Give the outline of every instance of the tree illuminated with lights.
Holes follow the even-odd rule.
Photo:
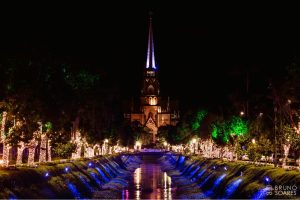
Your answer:
[[[229,139],[228,141],[228,136],[226,131],[225,130],[225,124],[226,126],[225,122],[221,121],[216,121],[214,122],[213,122],[211,126],[212,128],[212,139],[219,144],[224,144],[228,143]]]
[[[237,137],[244,135],[248,133],[248,123],[240,117],[234,116],[228,121],[216,121],[211,125],[212,129],[211,133],[212,135],[212,139],[216,141],[217,143],[222,144],[227,144],[231,141],[232,144],[234,144]]]
[[[233,116],[228,125],[228,127],[229,131],[228,129],[230,135],[236,136],[240,136],[248,133],[248,125],[246,121],[239,117],[235,116]]]
[[[197,112],[194,119],[192,123],[192,130],[195,131],[199,129],[203,120],[207,114],[207,111],[203,110],[201,110]]]

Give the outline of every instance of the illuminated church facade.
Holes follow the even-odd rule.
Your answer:
[[[125,114],[126,119],[131,122],[137,121],[143,126],[148,128],[149,134],[152,134],[153,142],[156,143],[156,138],[157,132],[159,127],[169,125],[175,126],[179,119],[178,102],[173,100],[171,102],[170,97],[164,98],[160,97],[160,87],[158,75],[158,69],[155,61],[154,48],[154,44],[152,24],[152,19],[150,15],[149,24],[148,43],[146,64],[144,70],[143,84],[142,86],[139,104],[138,107],[134,107],[133,102],[131,104],[131,108],[130,112]]]

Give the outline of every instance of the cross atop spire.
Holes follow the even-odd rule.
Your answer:
[[[152,21],[152,12],[149,12],[149,25],[148,42],[147,54],[146,67],[147,69],[152,68],[152,69],[156,69],[155,59],[154,52],[154,42],[153,38]]]

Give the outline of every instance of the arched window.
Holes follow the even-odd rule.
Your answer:
[[[149,104],[152,105],[152,97],[149,97]]]
[[[147,93],[150,94],[154,94],[154,89],[153,85],[149,85],[147,89]]]
[[[149,104],[152,105],[157,105],[157,97],[149,97]]]

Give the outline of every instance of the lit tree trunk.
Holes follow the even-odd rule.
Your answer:
[[[48,140],[47,143],[48,143],[47,146],[47,154],[48,156],[47,161],[50,162],[52,161],[51,150],[51,140]]]
[[[74,153],[72,153],[72,159],[77,159],[81,157],[82,143],[81,139],[81,135],[79,131],[77,131],[73,134],[75,134],[75,138],[77,138],[72,141],[72,142],[76,144],[76,152]]]
[[[7,112],[4,111],[2,114],[1,130],[1,136],[0,141],[4,141],[5,137],[5,126],[6,124]]]
[[[221,147],[220,150],[220,158],[222,158],[223,160],[224,156],[224,151],[225,153],[224,148],[226,147]]]
[[[80,117],[78,113],[77,116],[74,122],[73,121],[73,125],[71,129],[71,142],[75,144],[76,144],[76,150],[73,154],[72,152],[71,158],[73,159],[77,159],[81,157],[81,151],[82,145],[81,138],[81,134],[78,130],[79,127]]]
[[[234,146],[233,154],[235,154],[235,159],[233,160],[237,161],[238,159],[237,149],[238,143],[236,140]]]
[[[287,159],[289,154],[290,146],[292,145],[288,144],[284,144],[283,146],[284,150],[284,157],[282,165],[282,167],[285,167],[286,165]]]
[[[78,114],[74,122],[73,121],[73,125],[71,131],[71,140],[75,140],[79,139],[76,137],[80,136],[79,137],[81,136],[77,134],[80,134],[78,130],[79,126],[80,118]]]
[[[101,155],[101,152],[98,151],[101,151],[101,146],[100,148],[98,144],[96,144],[95,146],[94,144],[93,151],[93,156],[95,156],[99,155],[99,152]]]
[[[3,141],[3,159],[2,157],[3,162],[3,166],[8,166],[9,162],[9,146],[5,141],[5,129],[7,116],[7,112],[4,111],[2,114],[1,130],[0,141]]]
[[[34,164],[34,159],[35,151],[36,145],[37,147],[35,139],[32,139],[28,145],[28,165],[31,166]]]
[[[18,147],[17,156],[16,164],[18,165],[22,164],[22,161],[23,151],[25,147],[24,144],[24,142],[20,142],[19,145],[21,146]]]
[[[209,141],[209,158],[211,158],[213,153],[213,143],[210,139]]]
[[[230,152],[230,158],[229,156],[230,161],[233,161],[233,155],[235,151],[234,147]]]
[[[29,166],[33,165],[34,161],[34,157],[35,149],[33,146],[29,146],[28,151],[28,155],[29,153],[28,158],[28,164]]]
[[[294,127],[295,131],[299,136],[300,134],[300,122],[299,120],[298,125],[297,127]],[[298,165],[300,171],[300,149],[298,149],[298,156],[299,154],[298,159]],[[297,162],[297,158],[295,158],[296,160]]]
[[[85,146],[86,146],[84,154],[84,157],[90,158],[93,157],[93,152],[94,152],[92,147],[90,147],[86,142]]]
[[[7,167],[9,164],[9,152],[11,147],[10,146],[10,145],[4,142],[3,143],[3,159],[2,157],[3,162],[3,166]]]
[[[39,162],[46,162],[47,160],[46,161],[47,149],[47,136],[43,134],[41,137],[40,151],[39,158]]]

